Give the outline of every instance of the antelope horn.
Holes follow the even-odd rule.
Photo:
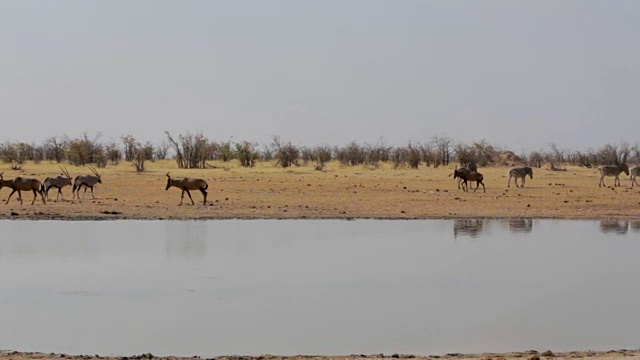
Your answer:
[[[87,167],[97,176],[99,176],[99,174],[95,168],[93,166],[89,165]]]

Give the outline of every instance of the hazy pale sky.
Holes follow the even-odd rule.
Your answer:
[[[553,141],[562,148],[580,149],[623,141],[640,142],[638,119],[640,112],[640,1],[443,1],[377,0],[135,1],[0,1],[0,140],[41,141],[52,135],[103,134],[103,139],[116,139],[123,134],[133,134],[141,140],[163,141],[165,129],[173,134],[201,131],[214,140],[249,140],[267,144],[274,134],[298,144],[344,144],[352,140],[374,142],[382,136],[388,144],[403,145],[410,141],[426,141],[442,133],[465,143],[484,139],[516,151],[544,148]]]

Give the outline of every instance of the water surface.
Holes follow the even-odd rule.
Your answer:
[[[554,350],[636,348],[640,346],[639,280],[640,228],[639,223],[613,222],[519,220],[321,221],[282,220],[230,221],[116,221],[112,222],[0,221],[0,349],[52,352],[124,355],[151,352],[156,355],[289,354],[416,353],[476,352],[539,349]]]

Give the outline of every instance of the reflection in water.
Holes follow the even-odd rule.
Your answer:
[[[476,238],[480,236],[483,232],[484,228],[484,219],[454,219],[454,238],[457,238],[458,235],[464,236],[468,236],[472,238]]]
[[[637,255],[640,251],[637,233],[623,235],[599,233],[597,222],[536,220],[536,237],[529,234],[514,235],[509,229],[510,221],[464,220],[385,221],[381,220],[147,221],[80,222],[0,221],[0,320],[14,326],[0,326],[0,339],[11,348],[60,353],[127,354],[142,353],[213,356],[237,353],[252,355],[275,353],[286,355],[326,353],[425,353],[507,351],[522,349],[629,348],[638,345],[640,286],[629,286],[640,277]],[[481,238],[451,241],[452,222],[455,234]]]
[[[179,257],[191,258],[200,257],[204,257],[206,253],[206,241],[208,234],[208,227],[206,222],[202,221],[183,221],[175,223],[171,222],[166,222],[166,236],[165,240],[166,244],[166,254],[168,258]]]
[[[604,220],[600,222],[599,227],[601,232],[605,234],[612,234],[623,235],[628,233],[629,222],[627,221]]]
[[[630,224],[630,229],[634,232],[640,232],[640,221],[631,221]]]
[[[513,233],[528,233],[532,232],[533,226],[533,220],[531,219],[512,219],[508,220],[508,226],[509,230]]]

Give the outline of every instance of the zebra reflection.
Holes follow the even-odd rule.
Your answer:
[[[600,222],[599,227],[600,231],[604,234],[609,234],[624,235],[628,233],[629,223],[628,221],[604,220]]]
[[[454,219],[454,226],[453,230],[455,239],[459,235],[464,236],[468,236],[472,238],[477,238],[483,233],[484,229],[484,219]]]
[[[513,233],[528,233],[532,232],[533,224],[533,220],[531,219],[510,219],[509,221],[508,219],[508,224],[509,230]]]

